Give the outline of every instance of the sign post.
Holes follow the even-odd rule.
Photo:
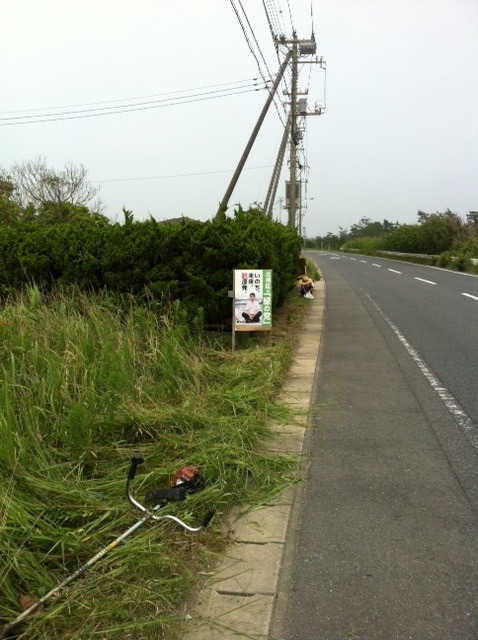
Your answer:
[[[234,290],[233,305],[233,324],[232,349],[235,349],[235,331],[267,331],[272,329],[272,270],[248,269],[236,269],[233,273]]]

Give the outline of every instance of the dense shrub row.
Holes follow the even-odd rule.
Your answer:
[[[57,284],[64,285],[74,284],[86,290],[104,289],[167,301],[180,299],[192,315],[202,310],[206,323],[227,323],[231,316],[231,302],[227,293],[232,287],[232,270],[237,268],[260,269],[273,269],[273,306],[280,306],[298,274],[300,239],[295,231],[269,220],[257,210],[244,211],[240,209],[232,218],[203,222],[184,220],[178,223],[161,223],[152,219],[140,222],[127,219],[125,224],[111,224],[95,217],[83,216],[75,220],[49,225],[26,221],[0,227],[0,295],[33,282],[44,288]]]

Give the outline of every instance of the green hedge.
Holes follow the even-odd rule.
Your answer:
[[[0,295],[33,283],[47,289],[55,284],[78,286],[86,290],[108,289],[116,293],[150,297],[162,301],[181,300],[191,314],[203,310],[206,323],[222,323],[231,321],[231,305],[227,290],[232,289],[232,269],[273,269],[273,307],[280,306],[298,274],[301,245],[297,232],[268,219],[256,210],[239,210],[233,218],[204,222],[184,220],[176,224],[157,222],[153,219],[123,224],[102,224],[93,218],[49,225],[27,222],[0,227]]]

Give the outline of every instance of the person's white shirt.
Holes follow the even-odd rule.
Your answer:
[[[260,306],[256,299],[253,300],[249,299],[247,303],[245,308],[245,312],[249,315],[255,316],[260,310]]]

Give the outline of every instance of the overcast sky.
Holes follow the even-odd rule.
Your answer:
[[[312,0],[210,0],[0,0],[0,164],[4,167],[41,156],[58,171],[68,162],[85,165],[90,180],[101,186],[100,195],[109,218],[122,220],[122,207],[132,210],[136,220],[152,216],[159,220],[182,215],[204,220],[214,216],[268,95],[265,90],[251,91],[253,78],[260,77],[257,63],[251,52],[233,6],[239,10],[249,40],[263,69],[275,75],[280,68],[263,4],[269,8],[275,30],[307,40],[314,28],[318,55],[326,59],[327,75],[316,65],[301,66],[299,89],[308,91],[308,110],[327,102],[324,115],[305,118],[304,155],[308,168],[304,226],[308,237],[346,229],[363,218],[415,223],[418,209],[430,212],[450,209],[463,216],[478,206],[478,0]],[[271,108],[230,200],[230,207],[264,201],[283,131],[283,107]],[[285,222],[287,217],[280,205],[287,176],[285,163],[273,216]]]

